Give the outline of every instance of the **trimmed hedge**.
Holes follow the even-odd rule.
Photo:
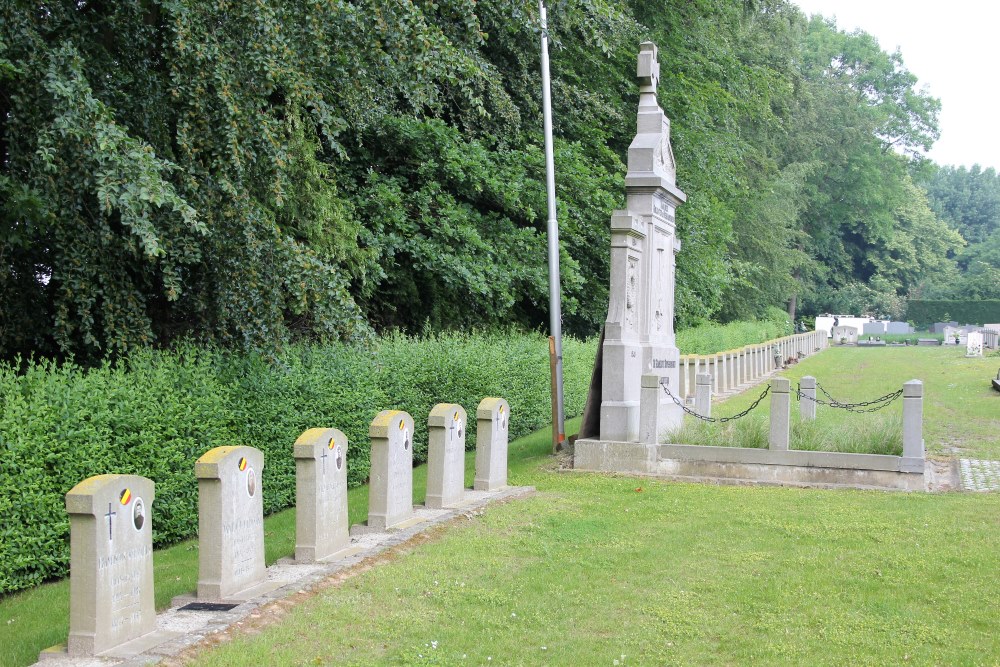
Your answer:
[[[912,300],[908,301],[906,318],[918,328],[925,328],[937,322],[950,321],[957,321],[961,324],[983,324],[1000,322],[1000,300],[959,301],[945,300]]]
[[[134,473],[155,480],[154,543],[160,547],[197,534],[197,484],[193,474],[194,461],[207,450],[225,444],[246,444],[263,450],[267,463],[263,475],[265,513],[271,513],[294,504],[294,462],[290,448],[300,433],[310,427],[334,426],[349,436],[348,477],[351,486],[365,482],[369,471],[368,425],[380,409],[406,409],[415,419],[414,459],[426,460],[426,416],[438,402],[458,402],[473,416],[481,398],[492,395],[505,397],[511,405],[511,438],[522,436],[550,421],[548,340],[539,334],[495,333],[487,334],[445,334],[419,339],[393,336],[380,340],[371,350],[343,345],[295,346],[274,359],[226,354],[189,345],[170,351],[140,351],[117,364],[90,369],[44,361],[0,365],[0,517],[0,595],[67,574],[69,554],[68,521],[63,495],[82,479],[101,473]],[[564,339],[565,412],[573,416],[582,412],[597,344]]]
[[[676,335],[676,343],[681,354],[713,354],[743,347],[747,345],[761,343],[793,333],[792,326],[788,319],[788,314],[780,309],[771,307],[762,319],[750,321],[737,321],[723,325],[711,323],[678,331]]]

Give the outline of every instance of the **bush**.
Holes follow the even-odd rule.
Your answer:
[[[724,325],[708,324],[678,331],[676,336],[677,346],[682,354],[713,354],[771,340],[794,333],[787,313],[777,308],[770,308],[763,319],[757,320],[732,322]]]
[[[1000,300],[951,301],[917,300],[912,299],[908,302],[907,319],[914,322],[920,327],[928,327],[936,322],[957,321],[961,324],[967,323],[982,324],[1000,322]]]
[[[155,481],[154,544],[161,547],[197,533],[197,483],[192,470],[196,459],[212,447],[242,443],[263,450],[266,462],[263,479],[265,513],[292,506],[295,492],[293,442],[307,427],[330,426],[341,429],[349,438],[348,479],[351,487],[364,483],[369,471],[368,425],[380,410],[390,408],[408,410],[416,423],[414,454],[417,463],[426,460],[426,419],[431,407],[438,402],[460,403],[474,420],[477,403],[487,395],[503,396],[511,405],[511,437],[518,437],[550,421],[548,346],[542,335],[509,332],[484,334],[442,334],[419,339],[390,335],[368,349],[339,344],[293,346],[273,359],[252,355],[230,355],[186,344],[170,351],[141,350],[115,365],[85,369],[75,364],[33,360],[0,366],[0,514],[5,518],[0,534],[0,594],[21,589],[67,573],[69,546],[64,494],[82,479],[102,473],[133,473]],[[566,338],[563,349],[567,415],[582,413],[596,348],[595,341],[583,342]]]

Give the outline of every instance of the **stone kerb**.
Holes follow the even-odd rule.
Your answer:
[[[494,491],[507,486],[508,450],[510,411],[508,402],[504,398],[488,397],[482,400],[477,408],[477,423],[474,489],[484,491]]]
[[[141,476],[116,474],[91,477],[74,486],[65,496],[66,509],[70,517],[70,626],[67,649],[70,656],[88,656],[102,653],[155,631],[156,625],[154,594],[151,508],[154,500],[154,482]]]
[[[441,403],[435,406],[431,411],[428,418],[428,453],[427,486],[425,506],[432,509],[440,509],[460,504],[464,499],[464,473],[465,435],[467,427],[467,412],[458,404]]]
[[[340,430],[333,428],[312,428],[302,433],[293,446],[296,468],[296,531],[295,560],[301,562],[324,561],[350,546],[347,492],[347,461],[348,439]]]
[[[196,596],[201,600],[240,599],[249,596],[247,592],[265,581],[263,514],[261,476],[264,466],[264,455],[260,450],[245,446],[221,446],[208,451],[194,465],[199,487],[199,577]]]
[[[790,423],[790,381],[786,378],[773,378],[771,382],[769,449],[776,451],[787,451],[789,447]]]
[[[371,470],[370,474],[368,528],[378,530],[388,530],[413,518],[412,491],[412,456],[414,425],[412,417],[404,411],[386,410],[379,413],[371,423],[369,433],[371,440]]]

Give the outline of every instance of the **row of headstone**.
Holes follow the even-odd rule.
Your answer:
[[[65,495],[71,535],[70,631],[67,646],[69,655],[97,655],[155,631],[155,619],[151,508],[154,500],[154,481],[135,475],[100,475],[81,482]],[[245,600],[262,593],[266,584],[261,476],[265,463],[263,452],[248,446],[222,446],[206,452],[194,465],[199,488],[199,575],[196,598],[200,601]],[[349,549],[346,460],[349,440],[336,428],[315,428],[305,431],[293,445],[296,466],[296,562],[333,561]],[[404,411],[382,411],[370,424],[371,450],[368,527],[380,530],[392,529],[412,518],[413,418]],[[447,508],[464,502],[466,411],[457,404],[438,404],[429,415],[427,508]],[[478,405],[474,490],[491,491],[506,487],[509,405],[503,398],[486,398]]]
[[[906,322],[879,320],[863,324],[862,335],[880,336],[886,334],[909,334],[914,333],[914,328]]]

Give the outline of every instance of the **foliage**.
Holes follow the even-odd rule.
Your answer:
[[[397,327],[412,333],[512,324],[534,329],[547,322],[546,215],[538,74],[538,8],[533,2],[408,1],[217,3],[194,2],[45,4],[11,0],[0,11],[0,250],[11,269],[0,278],[0,356],[57,355],[90,365],[150,343],[164,345],[184,337],[274,357],[294,339],[360,339]],[[609,215],[622,205],[626,150],[634,131],[636,44],[651,38],[661,47],[660,101],[671,119],[679,182],[690,198],[678,213],[677,325],[752,319],[772,305],[826,311],[844,285],[883,279],[898,298],[956,269],[978,277],[970,286],[992,285],[992,249],[951,258],[961,241],[941,226],[946,211],[992,199],[977,195],[931,212],[910,179],[918,155],[936,136],[937,101],[916,90],[900,53],[884,53],[869,34],[843,32],[820,18],[807,19],[788,0],[612,2],[553,2],[549,12],[565,329],[581,337],[596,334],[606,315]],[[971,220],[956,229],[986,231]]]
[[[407,409],[416,422],[414,454],[417,463],[426,459],[426,414],[438,402],[460,402],[472,415],[483,396],[501,395],[511,403],[511,435],[517,437],[549,420],[548,347],[543,336],[512,333],[445,334],[419,339],[394,336],[379,341],[373,351],[341,344],[291,346],[272,362],[257,354],[225,354],[186,344],[173,351],[138,350],[117,363],[86,369],[75,364],[31,360],[0,366],[0,436],[4,453],[0,460],[0,510],[6,518],[0,541],[0,593],[21,589],[65,573],[68,562],[68,519],[64,510],[64,494],[77,483],[95,474],[130,473],[151,477],[157,485],[153,540],[158,547],[191,536],[197,529],[197,484],[192,472],[195,459],[215,446],[238,443],[262,449],[267,464],[263,474],[265,512],[270,513],[294,504],[294,466],[290,445],[306,428],[327,425],[339,428],[349,437],[348,478],[351,487],[365,482],[369,469],[368,426],[380,409]],[[594,358],[594,345],[567,338],[564,343],[567,415],[581,412]]]
[[[1000,300],[981,300],[967,301],[945,300],[917,300],[911,299],[908,303],[907,320],[912,321],[919,326],[928,326],[936,322],[956,320],[961,323],[982,324],[1000,322]]]
[[[767,319],[732,322],[725,325],[707,324],[679,330],[676,335],[677,346],[682,354],[712,354],[744,347],[751,344],[760,343],[794,333],[786,312],[773,307],[766,313]]]

